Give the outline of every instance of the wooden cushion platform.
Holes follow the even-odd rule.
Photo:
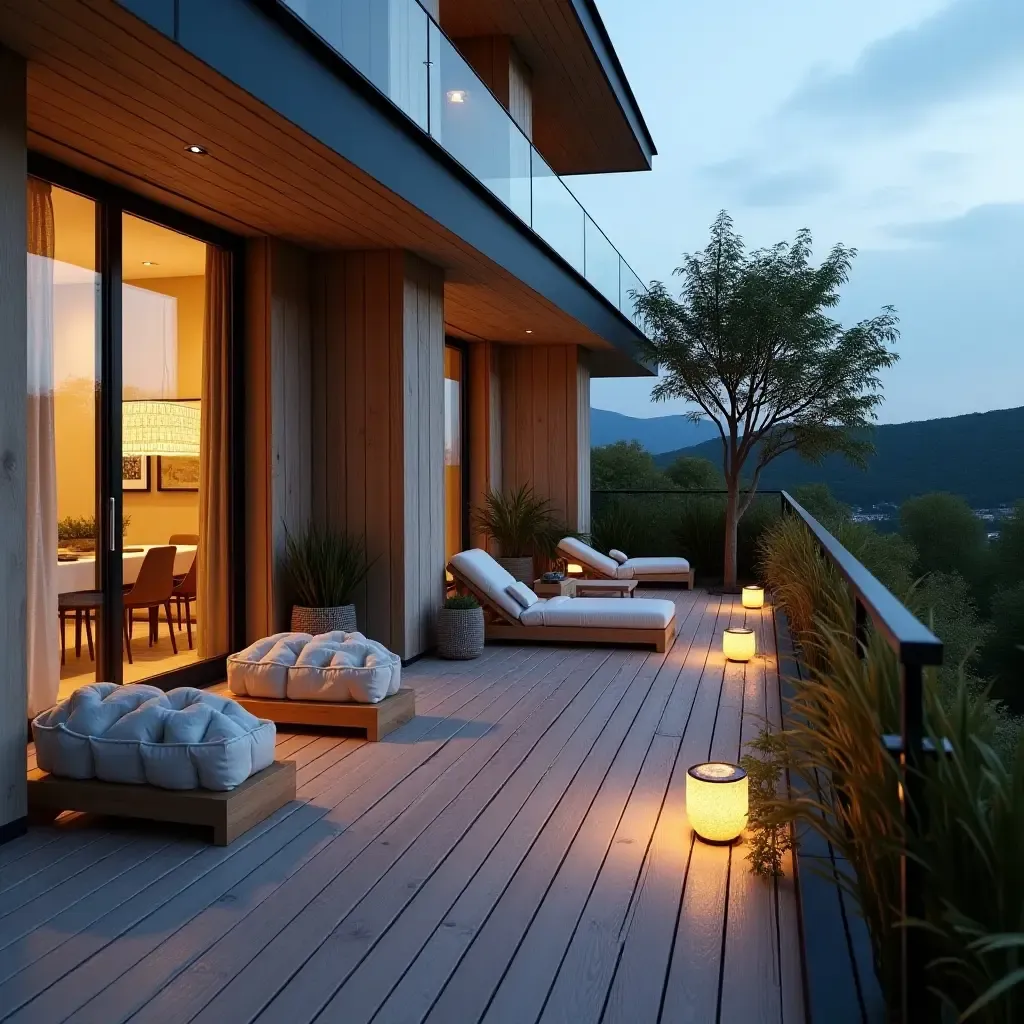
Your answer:
[[[410,688],[404,688],[377,703],[302,701],[285,699],[257,698],[232,695],[238,704],[259,718],[272,720],[276,723],[293,725],[347,727],[364,730],[369,741],[376,741],[415,717],[415,691]]]
[[[105,782],[97,779],[79,780],[54,776],[35,768],[28,775],[28,799],[30,815],[37,820],[51,820],[65,810],[205,826],[212,828],[214,845],[225,846],[296,797],[296,769],[293,761],[275,762],[230,791],[194,790],[169,790],[147,785]]]

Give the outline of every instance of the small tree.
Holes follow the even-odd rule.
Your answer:
[[[877,316],[846,329],[826,314],[839,300],[839,289],[847,280],[856,251],[837,244],[818,268],[811,265],[812,238],[807,228],[798,232],[794,241],[748,253],[724,210],[712,225],[710,242],[703,252],[687,255],[676,273],[684,279],[680,299],[673,299],[663,283],[655,282],[648,293],[637,296],[635,304],[649,331],[648,356],[659,363],[663,375],[651,393],[655,400],[681,398],[700,407],[691,415],[695,421],[709,416],[720,432],[727,494],[724,569],[725,587],[736,587],[737,524],[752,502],[764,466],[792,450],[815,462],[834,452],[862,464],[872,445],[853,431],[869,426],[882,399],[879,373],[898,359],[890,347],[898,336],[896,311],[889,305]],[[752,465],[742,499],[743,473],[749,459]]]
[[[591,452],[591,486],[598,490],[619,489],[628,490],[664,486],[665,482],[654,462],[652,455],[636,440],[620,440],[607,445],[593,448]]]
[[[664,471],[667,478],[677,486],[685,490],[721,490],[724,486],[724,478],[719,468],[708,459],[694,456],[678,456]]]

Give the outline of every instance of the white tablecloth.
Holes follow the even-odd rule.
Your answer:
[[[57,568],[58,593],[63,594],[76,591],[96,589],[95,568],[95,556],[91,554],[81,554],[76,562],[59,562]],[[123,552],[123,580],[125,584],[132,584],[136,581],[148,548],[158,545],[139,545],[142,550]],[[174,575],[183,575],[188,572],[197,551],[196,545],[178,545],[175,553]]]

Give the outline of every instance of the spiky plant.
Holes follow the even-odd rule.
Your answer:
[[[480,607],[479,601],[472,594],[457,594],[449,597],[444,601],[443,608],[447,610],[471,610]]]
[[[531,557],[543,547],[557,519],[548,499],[539,497],[529,485],[524,484],[515,489],[503,492],[489,489],[485,495],[483,504],[474,510],[473,518],[476,526],[496,542],[505,558]]]
[[[285,545],[284,568],[292,584],[296,604],[305,607],[337,607],[350,604],[355,590],[367,575],[372,564],[367,558],[364,541],[360,538],[332,528],[311,524],[302,532],[295,536],[285,528]]]

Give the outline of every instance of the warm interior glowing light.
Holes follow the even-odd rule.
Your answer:
[[[743,628],[731,628],[725,630],[723,634],[723,652],[727,660],[741,662],[746,662],[755,656],[756,650],[755,632],[751,629]]]
[[[743,587],[742,594],[742,607],[749,609],[759,609],[763,607],[764,601],[764,591],[762,587],[755,585],[752,585]]]
[[[465,90],[455,89],[447,92],[447,98],[450,103],[461,104],[466,101],[466,94]]]
[[[745,771],[736,765],[718,762],[711,762],[696,765],[688,769],[686,783],[686,810],[692,828],[699,837],[709,842],[731,842],[741,834],[746,824],[748,811],[748,780]]]
[[[574,576],[578,576],[583,574],[583,568],[581,565],[574,563],[569,563],[566,568],[567,575]]]
[[[446,570],[445,575],[446,582],[450,583],[454,582],[454,577],[450,571]]]
[[[122,454],[200,457],[201,417],[198,402],[188,404],[181,402],[157,400],[131,400],[122,402]]]

